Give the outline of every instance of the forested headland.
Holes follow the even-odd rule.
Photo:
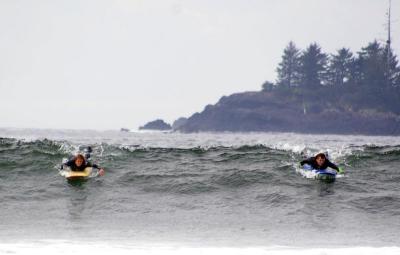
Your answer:
[[[290,42],[284,50],[281,61],[277,69],[278,80],[274,83],[266,81],[263,85],[263,91],[274,91],[279,94],[301,96],[310,110],[317,108],[326,107],[328,103],[340,108],[346,108],[351,110],[368,109],[375,111],[391,112],[400,114],[400,69],[397,58],[390,47],[381,45],[378,41],[373,41],[356,53],[351,52],[349,48],[342,48],[331,54],[324,53],[318,43],[312,43],[304,50],[298,49],[294,43]]]
[[[267,81],[263,84],[261,92],[245,92],[222,97],[216,105],[207,105],[202,112],[193,114],[178,130],[185,132],[210,131],[266,131],[316,133],[392,135],[400,135],[400,69],[397,57],[390,46],[390,42],[382,44],[375,40],[369,43],[358,52],[353,52],[347,48],[341,48],[333,53],[325,53],[317,43],[312,43],[305,49],[298,49],[294,42],[289,42],[283,52],[281,60],[276,70],[277,78],[275,82]]]

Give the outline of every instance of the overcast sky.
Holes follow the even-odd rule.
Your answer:
[[[239,92],[260,90],[264,80],[275,81],[277,64],[287,43],[292,40],[302,49],[314,42],[318,42],[326,53],[333,53],[341,47],[347,47],[356,52],[375,39],[381,42],[386,40],[386,11],[389,2],[385,0],[175,0],[25,0],[0,0],[0,127],[68,128],[79,129],[117,129],[124,127],[135,129],[151,120],[161,118],[171,123],[180,116],[187,117],[202,110],[208,104],[215,104],[221,96]],[[398,56],[400,48],[400,0],[392,0],[393,10],[393,48]]]

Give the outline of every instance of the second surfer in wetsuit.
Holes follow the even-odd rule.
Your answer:
[[[320,170],[325,169],[326,169],[329,167],[336,170],[337,172],[341,173],[344,171],[343,170],[333,163],[329,161],[326,157],[324,153],[320,153],[315,156],[316,157],[311,157],[304,160],[300,162],[300,163],[302,167],[305,163],[313,167],[312,168]]]
[[[87,167],[91,167],[99,169],[99,174],[100,176],[104,175],[104,169],[95,164],[91,164],[90,162],[86,161],[84,156],[82,154],[78,154],[78,155],[63,164],[63,166],[68,166],[73,171],[85,171],[83,170]]]

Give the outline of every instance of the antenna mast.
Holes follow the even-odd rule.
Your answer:
[[[389,6],[387,15],[388,17],[388,31],[387,48],[387,80],[388,86],[390,86],[391,68],[390,64],[391,56],[391,0],[389,0]]]
[[[390,48],[391,42],[391,0],[389,0],[389,5],[388,12],[387,16],[388,14],[388,35],[387,44],[388,48]]]

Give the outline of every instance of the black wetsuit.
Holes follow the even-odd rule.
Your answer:
[[[309,158],[304,160],[299,163],[303,166],[305,164],[311,165],[314,169],[319,169],[317,170],[326,169],[329,167],[336,170],[337,171],[339,171],[339,168],[334,164],[327,159],[325,159],[325,161],[323,165],[321,166],[318,165],[315,157],[311,157]]]
[[[67,162],[62,165],[67,166],[73,171],[85,171],[83,170],[87,167],[101,168],[99,166],[95,164],[91,164],[91,163],[85,160],[79,168],[75,163],[76,158],[72,158]]]

